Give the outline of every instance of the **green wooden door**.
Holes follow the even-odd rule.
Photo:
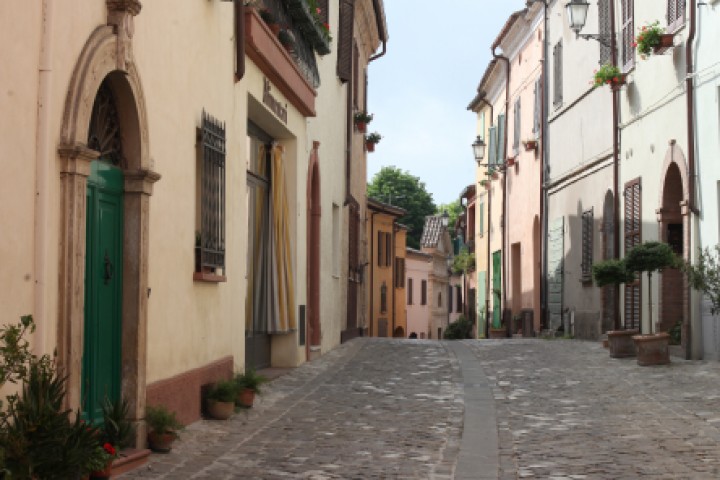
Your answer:
[[[501,279],[502,272],[501,265],[501,251],[497,251],[492,254],[493,268],[492,288],[493,290],[493,328],[500,328],[501,324],[502,305],[501,304],[501,288],[502,284]]]
[[[122,285],[123,203],[123,191],[124,177],[120,169],[102,161],[93,161],[87,189],[86,258],[84,340],[82,385],[82,411],[85,419],[96,422],[102,419],[101,403],[106,397],[116,402],[120,396]]]

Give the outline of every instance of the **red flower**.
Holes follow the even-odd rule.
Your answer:
[[[321,10],[318,6],[318,8],[316,8],[316,12],[319,16],[321,14]]]
[[[619,81],[619,78],[618,77],[614,77],[613,81],[616,83],[620,82]]]
[[[109,443],[105,443],[103,446],[103,448],[109,455],[114,456],[116,455],[116,451],[114,447]]]

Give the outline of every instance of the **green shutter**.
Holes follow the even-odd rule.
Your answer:
[[[505,137],[506,133],[505,128],[505,115],[503,114],[498,116],[498,120],[497,149],[497,154],[496,163],[500,164],[505,163],[505,151],[506,141]]]
[[[488,164],[492,164],[496,163],[497,155],[497,127],[493,126],[489,130],[488,153]]]

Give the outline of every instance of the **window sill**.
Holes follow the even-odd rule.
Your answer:
[[[197,282],[216,283],[222,283],[227,281],[226,276],[208,272],[193,272],[193,281]]]
[[[592,277],[584,277],[580,279],[580,283],[581,283],[583,287],[589,287],[593,286],[593,282]]]

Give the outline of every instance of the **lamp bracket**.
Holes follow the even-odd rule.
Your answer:
[[[576,38],[581,38],[587,40],[596,40],[604,46],[610,48],[612,47],[612,38],[613,34],[582,34],[576,31]]]

